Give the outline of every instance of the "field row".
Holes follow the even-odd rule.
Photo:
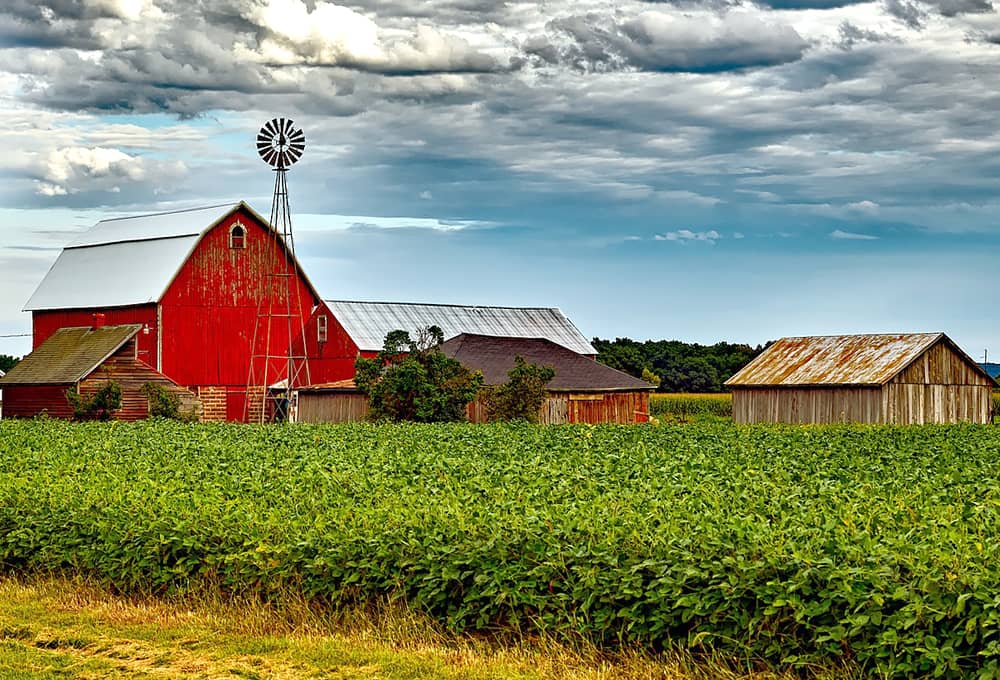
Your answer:
[[[801,666],[842,662],[889,676],[996,677],[1000,641],[1000,430],[981,427],[738,427],[722,424],[653,427],[411,426],[270,427],[187,425],[164,423],[74,425],[39,421],[0,423],[0,563],[8,572],[63,570],[96,576],[125,591],[178,590],[205,579],[226,591],[276,597],[290,589],[335,605],[376,600],[387,594],[431,615],[455,631],[541,630],[613,646],[628,642],[655,648],[677,644],[739,661]]]

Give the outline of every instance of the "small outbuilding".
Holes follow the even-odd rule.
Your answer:
[[[542,338],[502,337],[463,333],[443,343],[440,350],[469,369],[482,371],[486,386],[505,384],[508,380],[508,372],[515,366],[515,357],[519,356],[529,363],[553,367],[556,376],[546,385],[547,397],[539,412],[539,422],[547,424],[574,423],[612,423],[625,424],[649,421],[649,394],[655,388],[645,381],[597,362],[550,340]],[[469,419],[473,422],[486,422],[485,405],[478,400],[469,405]]]
[[[780,339],[725,383],[733,392],[733,416],[736,423],[780,422],[785,423],[827,423],[840,422],[905,424],[966,422],[987,424],[991,418],[991,392],[996,383],[984,370],[943,333],[790,337]]]
[[[110,379],[118,384],[122,393],[122,406],[112,417],[121,420],[139,420],[149,416],[149,401],[141,388],[147,383],[153,383],[178,396],[183,412],[200,409],[197,397],[191,392],[179,386],[138,359],[137,338],[143,327],[140,323],[113,326],[71,327],[58,329],[0,379],[0,387],[5,393],[4,417],[32,417],[43,414],[59,418],[73,418],[74,410],[67,397],[67,391],[72,390],[84,396],[94,395]]]

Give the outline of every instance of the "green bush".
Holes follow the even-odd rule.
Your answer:
[[[502,385],[492,386],[481,391],[484,400],[489,421],[521,420],[533,423],[538,421],[539,411],[547,396],[546,384],[554,378],[556,373],[552,367],[529,364],[522,356],[515,356],[515,365],[508,373],[508,382]]]
[[[82,396],[73,388],[67,389],[67,398],[74,411],[74,419],[79,421],[88,420],[108,420],[112,417],[114,412],[120,410],[122,405],[122,392],[119,384],[112,380],[108,380],[100,386],[94,394],[89,397]]]
[[[336,605],[399,598],[459,631],[516,630],[586,638],[605,645],[636,644],[657,648],[678,644],[749,667],[764,662],[808,675],[814,665],[845,665],[868,677],[996,678],[1000,644],[1000,429],[978,426],[748,426],[710,424],[679,427],[363,424],[279,428],[216,424],[182,425],[167,421],[72,425],[58,420],[0,421],[0,570],[15,573],[52,570],[98,576],[122,591],[183,589],[202,579],[229,592],[279,596],[291,589]]]

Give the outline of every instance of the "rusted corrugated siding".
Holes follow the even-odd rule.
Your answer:
[[[882,423],[882,390],[877,387],[829,387],[781,388],[742,387],[733,389],[733,420],[740,424],[770,422],[795,424],[852,422],[857,423]]]
[[[901,371],[925,350],[944,336],[938,334],[904,334],[858,335],[782,338],[769,347],[759,356],[725,383],[730,386],[857,385],[877,385],[886,382]]]

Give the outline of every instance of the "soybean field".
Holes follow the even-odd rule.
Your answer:
[[[1000,634],[1000,429],[979,426],[861,427],[738,427],[720,422],[678,426],[371,425],[264,427],[161,422],[73,424],[42,420],[0,422],[0,568],[9,573],[57,572],[95,577],[123,592],[169,592],[207,583],[225,592],[275,598],[291,589],[332,607],[392,598],[430,615],[458,633],[543,632],[609,647],[684,648],[734,662],[800,670],[840,664],[883,677],[997,677]]]

